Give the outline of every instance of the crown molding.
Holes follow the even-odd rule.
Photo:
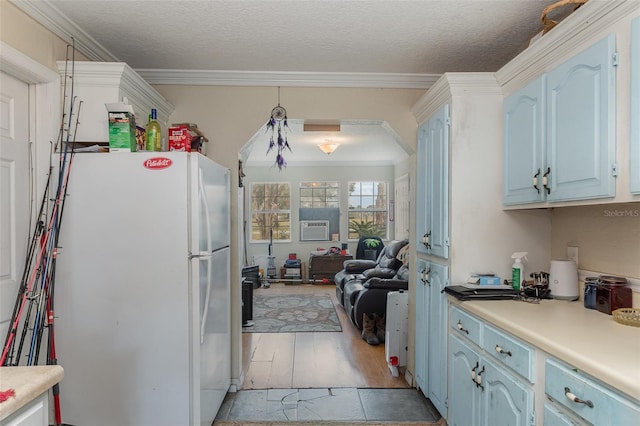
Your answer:
[[[437,74],[385,73],[348,73],[294,72],[242,71],[135,69],[149,84],[170,85],[259,86],[371,88],[416,89],[428,89],[441,76]],[[121,62],[121,60],[105,48],[62,13],[48,0],[31,1],[19,0],[8,0],[13,4],[64,41],[74,45],[76,50],[92,61],[101,62]]]
[[[431,116],[440,106],[448,101],[454,96],[502,95],[502,91],[495,78],[495,74],[490,72],[471,73],[445,73],[414,105],[411,110],[418,123],[421,123]]]
[[[547,71],[547,67],[569,56],[586,43],[590,43],[589,37],[606,28],[640,8],[640,2],[632,0],[601,1],[591,0],[584,4],[537,41],[526,49],[495,73],[499,85],[517,88]],[[505,94],[510,91],[506,89]]]
[[[299,72],[271,71],[230,71],[208,70],[184,70],[136,69],[137,72],[151,84],[166,85],[204,85],[227,86],[270,86],[293,87],[326,87],[371,88],[420,89],[428,89],[439,78],[440,74],[383,73]]]

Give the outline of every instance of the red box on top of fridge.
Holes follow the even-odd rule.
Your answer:
[[[197,127],[197,125],[193,123],[181,123],[177,124],[172,124],[168,132],[168,150],[172,151],[197,152],[205,154],[205,144],[208,140]]]
[[[168,133],[168,147],[169,151],[178,151],[191,152],[191,139],[192,137],[187,126],[185,125],[180,125],[176,127],[170,127]]]

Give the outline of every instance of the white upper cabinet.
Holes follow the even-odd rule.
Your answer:
[[[631,34],[631,107],[630,120],[631,126],[630,149],[630,193],[640,195],[640,16],[632,21]]]
[[[108,125],[108,115],[105,103],[111,103],[122,102],[124,98],[132,105],[136,119],[136,125],[143,127],[148,123],[148,115],[154,107],[157,111],[157,119],[163,130],[163,135],[165,139],[170,114],[173,112],[174,107],[136,72],[125,63],[117,62],[90,62],[76,61],[73,65],[73,79],[67,79],[66,84],[74,84],[74,97],[83,102],[79,114],[79,123],[75,137],[77,142],[95,142],[100,143],[109,141]],[[65,74],[70,74],[69,66],[61,61],[57,63],[63,82]]]

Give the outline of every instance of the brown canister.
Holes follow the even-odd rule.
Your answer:
[[[601,312],[611,315],[614,310],[621,308],[632,308],[632,290],[628,287],[626,278],[613,276],[599,276],[599,284],[596,291],[596,309]]]

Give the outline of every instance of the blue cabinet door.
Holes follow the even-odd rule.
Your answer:
[[[416,249],[418,253],[428,254],[428,250],[429,244],[427,238],[427,193],[425,184],[427,180],[428,160],[428,121],[420,125],[417,132],[417,180],[418,184],[416,188],[416,231],[417,245]]]
[[[502,425],[525,426],[535,424],[533,420],[534,412],[534,393],[532,388],[523,384],[520,380],[505,372],[503,368],[486,358],[481,362],[484,371],[479,380],[482,385],[481,405],[482,409],[482,420],[484,425]]]
[[[449,408],[447,424],[453,426],[476,426],[480,424],[480,390],[472,380],[472,375],[475,376],[479,370],[480,366],[480,358],[478,353],[456,336],[450,333],[449,338],[450,347],[449,366]]]
[[[427,262],[429,301],[428,309],[429,321],[429,331],[427,345],[429,354],[427,367],[428,385],[428,397],[439,412],[446,420],[447,416],[446,398],[447,394],[447,354],[448,304],[446,294],[442,291],[448,283],[448,266]]]
[[[416,298],[415,303],[416,307],[415,348],[415,379],[418,386],[426,396],[428,393],[428,379],[427,375],[428,355],[428,348],[427,341],[429,328],[428,311],[428,287],[426,281],[428,270],[427,264],[424,260],[418,259],[416,263]]]
[[[547,169],[542,172],[547,177],[550,190],[548,201],[554,201],[610,197],[615,196],[615,179],[614,175],[615,155],[615,36],[610,35],[578,54],[548,73],[546,89],[547,111]]]
[[[449,172],[449,133],[450,124],[449,105],[445,104],[429,119],[428,130],[428,151],[426,189],[426,196],[427,212],[426,217],[429,246],[429,254],[443,258],[448,258],[449,233],[448,222],[449,186],[448,178]]]
[[[508,205],[545,201],[546,194],[542,184],[542,174],[545,169],[544,140],[544,114],[545,110],[544,93],[545,76],[541,76],[505,99],[503,115],[504,123],[503,148],[504,152],[503,179],[503,204]]]
[[[631,34],[631,112],[630,117],[631,127],[630,150],[630,190],[632,194],[640,194],[640,16],[632,21]]]

